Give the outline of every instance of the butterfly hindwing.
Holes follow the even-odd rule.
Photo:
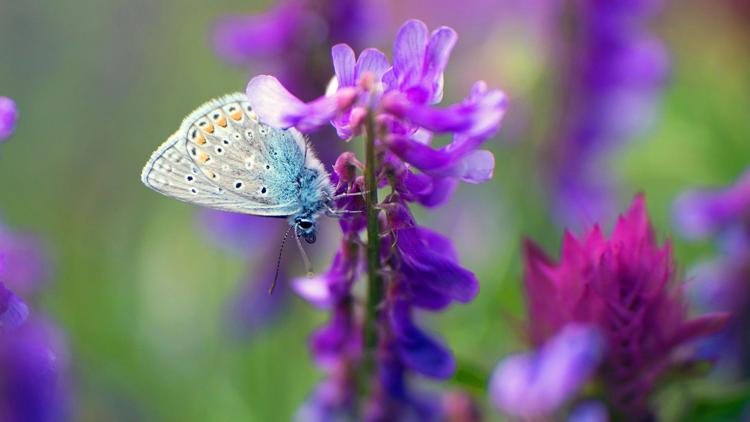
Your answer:
[[[294,214],[300,207],[294,181],[304,163],[303,146],[305,141],[300,134],[293,130],[283,131],[260,124],[251,109],[244,94],[240,93],[207,102],[187,117],[178,131],[156,151],[145,167],[142,176],[143,182],[148,186],[168,196],[184,201],[229,211],[270,216],[285,216]]]

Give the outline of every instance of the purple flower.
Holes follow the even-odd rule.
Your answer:
[[[365,49],[358,58],[348,45],[340,44],[333,47],[332,54],[336,78],[327,95],[306,103],[294,96],[274,77],[265,75],[254,77],[247,86],[247,93],[251,104],[261,120],[273,126],[285,128],[293,126],[304,132],[311,132],[330,122],[344,140],[361,133],[366,114],[372,111],[384,147],[407,164],[424,172],[433,178],[432,183],[441,185],[452,191],[450,179],[479,183],[490,180],[494,167],[494,158],[490,152],[477,149],[497,130],[507,105],[506,97],[501,91],[489,88],[482,82],[476,83],[469,97],[461,103],[440,109],[432,107],[443,98],[443,73],[457,36],[451,28],[441,27],[430,34],[423,22],[411,19],[401,27],[394,44],[393,66],[389,65],[385,55],[376,49]],[[453,133],[454,139],[449,145],[438,149],[428,146],[433,133]],[[441,197],[423,203],[438,204],[447,198]]]
[[[690,271],[691,281],[688,291],[691,304],[697,309],[703,311],[724,311],[732,313],[732,318],[721,332],[701,342],[699,352],[706,358],[718,360],[717,373],[729,379],[747,379],[750,375],[750,338],[746,329],[750,314],[748,310],[750,299],[748,284],[750,277],[750,185],[750,171],[746,171],[733,185],[721,189],[688,191],[680,195],[674,205],[674,213],[677,227],[684,236],[691,239],[714,238],[720,252],[710,261],[700,263]]]
[[[660,41],[649,35],[646,26],[661,2],[654,0],[627,3],[585,0],[569,4],[570,10],[561,8],[561,16],[569,16],[575,23],[560,30],[572,33],[564,42],[566,54],[561,65],[565,79],[561,81],[563,90],[560,103],[561,115],[552,147],[550,174],[557,218],[565,225],[579,227],[593,221],[604,221],[615,213],[616,186],[613,182],[607,161],[618,147],[642,133],[650,124],[654,117],[658,98],[663,88],[668,71],[667,55]]]
[[[293,289],[315,306],[332,311],[329,322],[314,333],[310,345],[317,363],[329,374],[321,391],[344,391],[352,382],[349,374],[370,359],[378,369],[375,378],[363,380],[370,390],[361,420],[437,420],[441,414],[440,401],[410,389],[411,372],[442,381],[452,376],[457,365],[448,347],[417,324],[416,310],[444,310],[453,302],[468,303],[478,294],[479,284],[473,273],[462,267],[450,239],[416,224],[408,203],[436,206],[447,200],[460,180],[476,184],[490,179],[495,165],[492,153],[478,149],[498,128],[507,104],[504,94],[478,81],[464,102],[442,108],[432,107],[443,97],[443,73],[457,37],[453,30],[444,26],[430,33],[423,22],[411,19],[402,26],[395,40],[392,67],[383,53],[370,47],[358,55],[345,43],[331,48],[335,77],[325,95],[307,103],[290,93],[275,76],[258,75],[249,82],[246,96],[260,119],[271,126],[309,132],[331,124],[343,140],[366,131],[377,165],[370,161],[374,185],[392,192],[376,205],[378,237],[369,232],[367,243],[369,263],[365,259],[359,233],[369,224],[368,231],[375,228],[365,212],[363,166],[353,153],[341,153],[332,169],[336,195],[345,195],[336,201],[336,209],[344,214],[339,223],[344,237],[329,270],[315,278],[295,280]],[[367,322],[351,289],[361,274],[373,267],[371,259],[378,260],[378,277],[371,277],[371,283],[381,283],[384,294],[369,305]],[[349,414],[349,400],[330,400],[331,395],[315,392],[303,409],[307,415],[326,415],[330,418]],[[430,144],[433,133],[453,134],[451,144],[435,149]],[[364,327],[378,331],[376,336],[362,334]],[[368,354],[362,349],[362,340],[368,339]],[[378,338],[377,344],[370,343],[372,336]]]
[[[0,141],[7,139],[14,131],[18,114],[17,108],[15,103],[11,98],[0,96]]]
[[[12,232],[9,228],[0,224],[0,280],[4,281],[9,287],[23,295],[32,295],[50,278],[50,263],[43,246],[43,242],[37,237],[29,234]]]
[[[595,326],[583,325],[573,323],[565,326],[537,350],[524,354],[514,355],[503,360],[494,371],[490,383],[490,394],[495,405],[505,414],[520,419],[533,419],[551,416],[576,394],[592,377],[601,362],[605,345],[602,335]]]
[[[609,420],[608,412],[605,405],[601,402],[595,401],[587,401],[577,405],[571,412],[566,422],[608,422]]]
[[[672,288],[675,276],[670,244],[659,247],[645,210],[645,202],[642,196],[637,196],[628,212],[619,218],[610,238],[606,239],[597,225],[579,240],[569,233],[564,236],[560,264],[555,264],[535,244],[527,243],[525,285],[528,304],[530,337],[534,344],[541,345],[570,321],[596,325],[606,338],[607,346],[602,377],[612,401],[619,411],[631,418],[643,418],[650,414],[647,401],[655,383],[663,373],[675,363],[677,349],[701,337],[717,332],[727,320],[727,313],[708,314],[688,320],[680,289]]]
[[[717,234],[721,237],[726,248],[741,254],[746,251],[750,250],[750,226],[747,222],[747,218],[750,214],[750,171],[746,171],[733,185],[723,189],[689,191],[680,195],[674,204],[674,216],[677,227],[683,236],[693,239],[698,239]]]
[[[58,375],[67,363],[52,350],[61,351],[64,347],[53,327],[38,318],[29,318],[29,307],[0,281],[0,419],[10,421],[49,421],[65,419],[65,398],[58,380]]]

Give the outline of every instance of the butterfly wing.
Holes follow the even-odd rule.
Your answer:
[[[267,216],[289,216],[299,211],[298,189],[293,182],[304,163],[304,138],[294,130],[283,130],[273,129],[259,123],[248,103],[244,93],[238,93],[205,103],[186,118],[178,131],[167,140],[152,156],[142,171],[142,182],[160,193],[182,201],[228,211]]]

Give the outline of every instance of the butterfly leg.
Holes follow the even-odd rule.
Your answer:
[[[344,193],[337,195],[333,196],[331,199],[335,201],[343,198],[350,197],[360,196],[364,196],[370,191],[361,191],[363,192],[358,192]]]
[[[326,215],[330,217],[341,217],[347,215],[360,214],[364,212],[363,210],[338,210],[334,209],[329,206],[328,206],[326,211]]]

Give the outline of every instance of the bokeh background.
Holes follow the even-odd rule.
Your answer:
[[[307,351],[307,335],[327,317],[290,293],[275,317],[250,330],[233,320],[232,305],[262,262],[275,254],[281,239],[274,230],[258,234],[245,249],[225,247],[194,207],[159,196],[139,183],[140,170],[148,157],[194,107],[213,97],[243,89],[256,68],[230,65],[217,56],[210,36],[214,23],[222,16],[264,12],[273,2],[252,0],[177,1],[0,0],[0,94],[16,99],[21,114],[16,133],[2,147],[0,165],[0,211],[3,223],[14,230],[39,235],[52,262],[49,280],[32,305],[59,325],[67,340],[73,420],[209,420],[288,420],[321,376]],[[465,265],[478,274],[482,291],[474,302],[428,318],[428,324],[450,344],[459,361],[459,372],[447,385],[427,388],[466,388],[478,397],[489,420],[500,419],[486,402],[486,376],[501,357],[526,347],[516,323],[523,318],[521,238],[528,235],[556,255],[562,230],[549,197],[544,160],[556,134],[556,120],[561,111],[559,66],[557,1],[400,1],[383,2],[380,19],[369,35],[370,44],[388,52],[397,27],[407,18],[421,18],[431,27],[450,25],[461,36],[446,74],[446,99],[457,100],[478,77],[507,91],[512,102],[502,130],[488,145],[497,159],[495,179],[486,185],[460,187],[450,206],[435,213],[419,213],[425,223],[455,239]],[[644,26],[667,46],[670,70],[646,130],[614,152],[607,165],[619,187],[616,206],[622,210],[636,192],[645,192],[651,216],[661,238],[673,237],[681,273],[713,250],[709,242],[688,242],[675,234],[670,208],[678,192],[697,186],[722,186],[734,180],[750,162],[750,9],[744,1],[671,1]],[[744,385],[715,382],[708,377],[664,390],[661,410],[668,420],[702,416],[707,420],[734,420],[750,393]],[[331,225],[315,246],[316,269],[324,269],[337,241]],[[303,274],[297,254],[291,247],[286,255],[291,275]],[[331,137],[335,147],[353,148]]]

